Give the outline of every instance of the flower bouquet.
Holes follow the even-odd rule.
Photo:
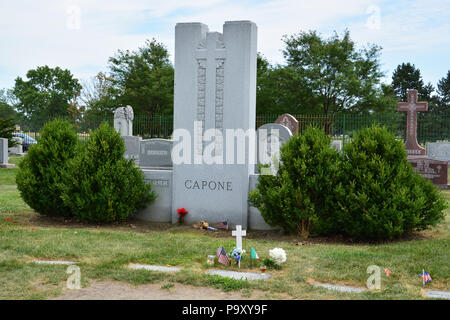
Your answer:
[[[184,208],[180,208],[182,209],[177,209],[178,217],[178,224],[180,224],[180,225],[184,223],[184,218],[187,213],[188,215],[188,211]]]

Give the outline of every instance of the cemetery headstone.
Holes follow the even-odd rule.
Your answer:
[[[331,147],[334,148],[340,152],[342,151],[342,144],[343,144],[341,140],[332,140],[331,143]]]
[[[16,141],[17,144],[16,145],[8,149],[10,155],[23,155],[23,148],[22,143],[23,145],[23,139],[19,137],[13,137],[13,140]]]
[[[428,102],[417,102],[418,93],[417,90],[408,90],[408,101],[398,103],[398,111],[404,111],[408,112],[407,117],[407,128],[405,145],[408,156],[408,162],[410,162],[415,171],[426,179],[430,180],[433,184],[440,188],[447,189],[449,188],[448,181],[448,162],[434,159],[426,155],[426,150],[417,143],[417,112],[420,111],[424,112],[428,110]]]
[[[428,143],[427,146],[427,155],[432,158],[438,160],[450,162],[450,142],[436,142],[432,143]]]
[[[235,236],[236,238],[236,248],[242,250],[242,237],[245,236],[246,236],[246,230],[242,230],[242,226],[241,225],[237,225],[235,230],[232,231],[232,236]]]
[[[133,134],[133,124],[134,114],[133,110],[131,106],[128,106],[124,107],[120,107],[115,110],[114,115],[114,126],[115,130],[119,132],[121,136],[132,136]]]
[[[289,114],[282,114],[275,122],[276,124],[280,124],[283,125],[288,128],[293,133],[291,134],[298,133],[299,124],[297,119],[291,115]]]
[[[10,164],[8,163],[9,159],[8,154],[8,139],[4,138],[0,138],[0,168],[14,168],[15,166],[14,164]]]
[[[125,149],[124,158],[127,159],[139,160],[140,148],[141,137],[135,136],[122,136],[123,141],[124,139]]]
[[[429,180],[435,185],[442,188],[447,188],[448,180],[448,162],[434,159],[427,157],[414,156],[410,156],[408,159],[415,171],[421,175],[425,178]]]
[[[236,135],[227,139],[227,130],[246,132],[253,131],[256,120],[256,82],[257,26],[251,21],[229,21],[224,24],[222,33],[209,31],[207,26],[201,23],[177,23],[175,30],[175,78],[174,107],[174,132],[186,131],[190,135],[187,148],[179,152],[183,157],[183,161],[175,161],[173,156],[173,211],[172,222],[177,223],[176,208],[186,208],[189,212],[185,221],[190,223],[202,220],[212,223],[228,220],[230,224],[247,226],[248,212],[248,197],[249,175],[254,172],[254,159],[250,159],[249,147],[243,148],[244,162],[238,164],[240,150],[236,150]],[[253,144],[252,152],[255,153],[255,140],[247,135],[244,139],[247,145]],[[174,135],[174,154],[178,144],[183,140]],[[206,164],[209,155],[214,155],[214,161]],[[209,139],[206,133],[213,131],[217,134]],[[233,147],[228,148],[226,143],[233,143]]]
[[[291,130],[287,127],[280,124],[270,123],[262,126],[258,128],[257,133],[257,148],[258,164],[268,164],[272,162],[275,155],[278,160],[280,159],[280,149],[284,143],[286,143],[292,136]]]
[[[418,90],[408,90],[408,101],[398,103],[398,112],[407,112],[407,121],[406,140],[405,145],[408,155],[426,155],[426,150],[418,144],[417,137],[417,112],[424,112],[428,111],[428,102],[418,102]]]
[[[173,140],[161,139],[150,139],[148,140],[142,140],[140,143],[139,160],[140,158],[140,167],[145,168],[171,168],[172,166],[171,152],[173,144]]]

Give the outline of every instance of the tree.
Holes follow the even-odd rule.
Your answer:
[[[112,86],[112,78],[106,75],[105,73],[100,72],[95,76],[88,81],[83,82],[83,88],[81,92],[80,99],[81,102],[86,109],[86,112],[94,113],[99,114],[111,113],[119,106],[117,101],[112,97],[110,93]]]
[[[152,114],[159,113],[173,113],[174,69],[169,59],[169,55],[165,46],[154,39],[151,41],[147,40],[145,46],[133,52],[119,50],[117,54],[109,59],[109,64],[111,81],[111,85],[110,93],[117,105],[131,105],[137,114],[142,113]]]
[[[11,147],[17,145],[17,141],[13,140],[13,133],[15,130],[15,123],[13,118],[1,118],[0,116],[0,138],[4,138],[8,139],[8,146]]]
[[[59,67],[53,68],[46,66],[42,66],[28,71],[26,75],[28,79],[27,81],[19,77],[15,81],[13,92],[18,101],[15,107],[32,125],[40,127],[49,119],[57,117],[70,118],[76,108],[76,99],[80,93],[81,87],[77,79],[75,79],[69,70],[63,70]]]
[[[310,110],[327,115],[352,109],[376,98],[379,91],[379,85],[382,74],[378,60],[381,48],[372,44],[365,49],[357,50],[354,43],[350,38],[349,31],[345,31],[341,39],[336,33],[329,39],[323,39],[315,30],[282,37],[286,46],[283,51],[283,55],[287,62],[287,67],[293,71],[293,76],[290,87],[303,95],[302,100],[308,102]]]
[[[258,54],[257,59],[257,98],[256,107],[257,113],[276,114],[290,113],[295,114],[318,113],[310,106],[314,106],[314,97],[310,91],[305,85],[302,77],[291,67],[279,65],[272,66],[263,55]]]
[[[439,108],[438,112],[446,113],[450,113],[450,70],[449,70],[446,77],[444,77],[438,82],[437,86],[437,90],[439,102],[438,101]]]
[[[0,118],[6,119],[7,118],[15,118],[17,113],[11,105],[10,100],[9,93],[8,91],[4,89],[0,89]]]
[[[408,63],[403,63],[397,66],[392,76],[392,86],[394,90],[396,97],[402,101],[407,101],[407,94],[408,90],[413,89],[418,90],[419,95],[419,99],[427,101],[431,101],[431,93],[435,90],[431,83],[424,85],[420,70],[416,68],[414,64]]]

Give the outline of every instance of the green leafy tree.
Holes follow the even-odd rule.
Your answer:
[[[27,72],[28,81],[18,77],[15,81],[15,85],[13,89],[13,93],[17,100],[15,107],[30,124],[36,127],[42,126],[48,120],[57,117],[66,118],[70,118],[74,116],[74,109],[76,109],[76,99],[80,93],[81,87],[77,79],[75,79],[69,70],[63,70],[59,67],[53,68],[46,66],[41,66]]]
[[[117,54],[109,59],[109,64],[111,83],[110,95],[115,102],[114,106],[127,105],[131,105],[136,114],[143,113],[151,114],[164,113],[173,113],[174,69],[169,59],[169,54],[165,46],[154,39],[151,41],[147,40],[145,46],[133,52],[119,50]]]
[[[444,77],[438,82],[437,87],[437,92],[439,97],[439,101],[438,103],[439,105],[437,112],[443,113],[450,114],[450,69],[447,73],[446,77]]]
[[[17,114],[17,112],[16,112],[11,104],[10,99],[10,90],[0,89],[0,118],[15,118]]]
[[[12,147],[16,145],[17,145],[17,143],[13,138],[13,133],[15,130],[15,120],[12,118],[1,118],[0,116],[0,138],[4,138],[8,139],[8,147]]]
[[[427,101],[431,101],[431,94],[434,90],[433,86],[429,83],[430,84],[425,85],[422,78],[420,70],[416,68],[414,64],[408,63],[403,63],[397,66],[392,76],[392,85],[395,94],[398,99],[402,101],[407,101],[407,94],[408,90],[413,89],[418,90],[419,95],[419,99]]]
[[[81,92],[80,99],[81,103],[84,107],[86,111],[86,114],[101,116],[112,113],[119,105],[115,98],[111,95],[112,85],[112,78],[104,73],[100,72],[95,76],[88,81],[83,82],[83,88]]]
[[[326,115],[350,110],[376,98],[380,88],[379,83],[383,74],[380,70],[379,57],[381,48],[372,44],[358,51],[354,42],[350,38],[348,30],[340,37],[335,33],[330,39],[323,39],[316,31],[310,31],[284,37],[285,48],[283,54],[287,62],[287,66],[293,73],[289,86],[294,90],[298,90],[300,95],[297,99],[309,105],[309,109]]]
[[[278,114],[286,113],[297,114],[318,113],[314,108],[315,102],[315,97],[305,84],[303,78],[292,67],[279,65],[272,66],[264,56],[258,53],[257,62],[257,86],[256,107],[257,113],[274,114]]]

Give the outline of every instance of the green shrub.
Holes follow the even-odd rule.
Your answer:
[[[24,201],[38,213],[53,216],[71,216],[71,211],[61,200],[61,191],[62,175],[67,169],[67,162],[74,157],[78,139],[76,134],[72,126],[68,121],[62,120],[55,120],[46,124],[42,130],[37,144],[31,146],[27,154],[19,165],[19,171],[16,177],[17,186]]]
[[[251,204],[258,208],[266,222],[272,226],[279,226],[289,233],[296,233],[306,238],[316,222],[315,230],[321,228],[320,221],[325,221],[330,214],[329,210],[330,202],[334,200],[333,195],[333,189],[338,171],[340,157],[336,149],[330,147],[331,140],[323,131],[317,128],[310,127],[302,135],[295,135],[281,147],[281,160],[279,168],[275,176],[267,175],[261,175],[256,189],[251,191],[249,199]]]
[[[138,208],[152,202],[156,197],[150,184],[146,184],[141,170],[135,167],[133,160],[126,160],[123,156],[125,149],[123,140],[117,132],[107,123],[103,123],[100,127],[92,132],[90,137],[74,159],[70,161],[69,168],[65,176],[62,197],[65,205],[70,207],[75,217],[81,220],[95,222],[102,222],[121,221],[135,213]]]
[[[413,171],[412,167],[407,161],[407,155],[403,142],[399,141],[385,128],[374,126],[362,130],[356,135],[351,143],[346,146],[346,160],[341,163],[341,182],[334,187],[336,199],[332,228],[328,231],[363,239],[388,239],[400,236],[408,232],[425,228],[442,220],[445,203],[441,198],[440,192],[429,182]]]

